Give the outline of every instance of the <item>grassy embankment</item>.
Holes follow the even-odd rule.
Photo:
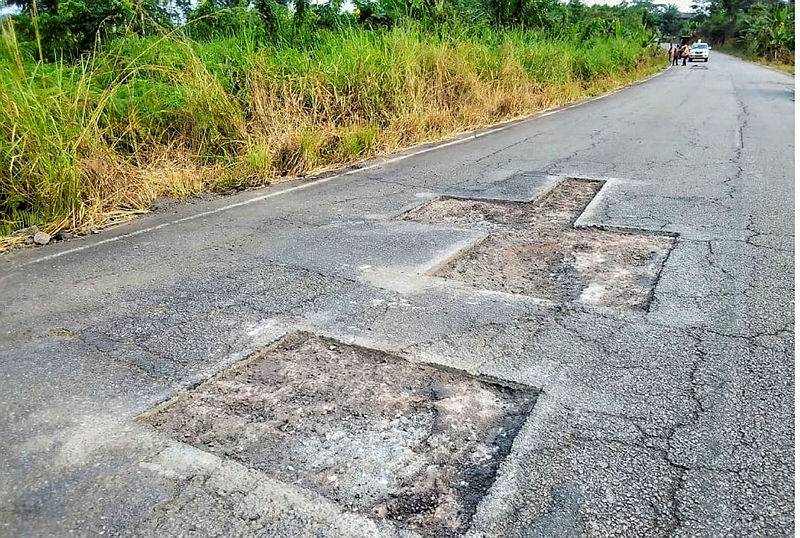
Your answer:
[[[775,68],[791,74],[795,74],[795,68],[794,64],[787,61],[780,61],[772,60],[748,51],[740,47],[733,45],[728,44],[724,45],[718,45],[714,46],[714,49],[721,52],[738,57],[745,60]]]
[[[598,94],[663,68],[663,58],[638,43],[610,36],[582,42],[545,39],[534,32],[502,31],[431,35],[409,27],[383,31],[351,30],[318,33],[306,47],[286,46],[255,47],[247,35],[200,43],[173,36],[141,38],[133,36],[117,40],[78,64],[33,62],[19,47],[10,25],[5,25],[0,50],[0,220],[0,248],[20,239],[7,237],[12,231],[35,224],[47,231],[85,231],[144,212],[155,197],[184,197],[194,193],[256,186],[341,165]]]

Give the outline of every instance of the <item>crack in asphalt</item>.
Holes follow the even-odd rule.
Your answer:
[[[738,192],[745,171],[742,162],[745,147],[744,136],[749,123],[749,111],[747,106],[741,97],[740,93],[732,76],[730,77],[731,83],[737,106],[737,138],[733,156],[730,162],[735,166],[737,171],[733,177],[723,180],[723,184],[726,188],[728,198],[733,199]]]
[[[531,141],[545,134],[541,132],[538,132],[523,138],[515,142],[505,145],[502,147],[485,155],[474,161],[476,163],[480,163],[510,149]]]
[[[604,131],[601,129],[596,129],[587,135],[591,141],[589,145],[575,150],[566,156],[552,161],[546,168],[546,173],[552,175],[559,175],[561,170],[560,166],[570,161],[583,152],[587,152],[596,148],[601,143],[600,134]]]

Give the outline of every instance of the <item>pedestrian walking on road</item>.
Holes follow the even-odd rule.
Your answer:
[[[680,56],[680,49],[678,44],[675,44],[675,45],[672,51],[672,64],[673,66],[677,66],[680,64],[678,63]]]
[[[668,52],[668,62],[671,64],[675,63],[674,62],[674,46],[671,42]]]
[[[682,48],[682,52],[681,54],[683,58],[683,64],[681,65],[686,66],[687,64],[687,60],[689,56],[689,53],[690,49],[688,44],[684,44]]]

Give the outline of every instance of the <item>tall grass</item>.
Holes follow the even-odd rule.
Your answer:
[[[639,43],[611,36],[583,42],[546,39],[537,33],[516,31],[441,32],[437,36],[409,26],[379,31],[356,29],[317,32],[302,46],[287,43],[259,46],[247,34],[200,43],[174,35],[142,38],[131,35],[110,44],[78,64],[38,63],[19,46],[10,23],[4,24],[0,50],[0,232],[0,236],[34,223],[51,231],[65,229],[83,231],[144,211],[155,197],[180,197],[205,190],[218,191],[267,184],[285,177],[301,175],[540,110],[603,91],[658,69],[659,60]]]

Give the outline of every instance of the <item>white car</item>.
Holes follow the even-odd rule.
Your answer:
[[[705,43],[696,43],[691,45],[688,59],[690,63],[691,62],[697,60],[701,60],[707,62],[708,60],[710,47]]]

